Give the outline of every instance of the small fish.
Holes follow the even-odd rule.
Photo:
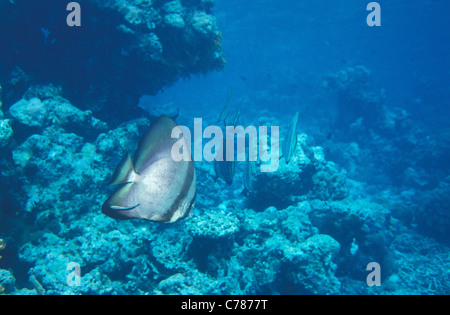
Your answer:
[[[239,109],[236,114],[233,120],[233,126],[235,127],[237,126],[240,115],[240,109]]]
[[[288,164],[292,155],[295,150],[297,143],[297,135],[296,131],[297,129],[299,116],[299,112],[296,112],[296,113],[292,119],[290,125],[288,132],[284,140],[282,148],[282,153],[286,161],[286,164]]]
[[[54,38],[50,40],[49,40],[51,32],[49,29],[42,27],[41,28],[41,32],[43,33],[44,39],[44,44],[54,44],[56,41],[56,39]]]
[[[32,275],[29,278],[29,280],[33,285],[37,294],[40,295],[45,295],[46,291],[42,285],[37,279],[34,274],[30,274]]]
[[[223,142],[221,150],[223,160],[221,161],[215,160],[214,162],[215,180],[216,182],[218,178],[222,178],[228,185],[232,185],[235,172],[236,163],[235,162],[236,155],[236,151],[234,151],[235,155],[231,161],[229,159],[227,162],[227,143],[226,138],[231,134],[227,134]],[[234,137],[236,135],[232,134],[230,135]],[[226,134],[229,131],[225,131]]]
[[[180,111],[178,107],[175,115],[174,113],[173,117],[172,115],[171,117],[174,121],[179,117],[179,113]]]
[[[117,167],[109,184],[114,185],[120,185],[109,197],[102,206],[102,213],[116,219],[144,219],[159,222],[176,222],[189,216],[194,206],[196,195],[196,177],[194,164],[192,158],[188,161],[174,161],[171,155],[172,146],[178,141],[184,141],[184,148],[188,148],[184,135],[181,139],[171,138],[172,130],[179,127],[170,117],[162,115],[152,124],[140,143],[134,155],[134,160],[128,155],[124,157]]]
[[[247,195],[252,191],[253,174],[253,170],[252,163],[249,159],[249,153],[248,155],[247,153],[246,158],[244,165],[243,177],[244,189],[242,193],[242,194]]]
[[[214,168],[216,176],[216,181],[217,179],[218,178],[222,178],[228,185],[232,185],[235,171],[235,161],[217,161],[217,159],[214,163]]]
[[[226,121],[225,121],[229,113],[231,107],[232,91],[230,88],[229,93],[227,99],[224,105],[221,113],[216,123],[223,122],[226,124]]]
[[[214,170],[216,175],[215,180],[219,179],[217,178],[222,178],[228,185],[232,185],[235,171],[235,163],[234,158],[231,162],[226,160],[226,141],[224,141],[222,149],[223,147],[224,149],[222,151],[224,155],[222,161],[218,161],[217,158],[214,162]]]

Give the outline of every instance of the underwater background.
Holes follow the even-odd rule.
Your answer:
[[[257,0],[81,0],[81,26],[67,26],[66,2],[53,0],[0,0],[0,89],[0,294],[450,294],[450,55],[449,18],[450,4],[447,0],[378,1],[381,7],[381,26],[367,26],[367,1]],[[163,113],[175,118],[178,124],[193,127],[194,117],[203,118],[203,126],[216,125],[224,105],[230,106],[229,125],[239,111],[238,123],[244,126],[280,126],[280,143],[285,141],[292,117],[299,111],[297,145],[288,165],[281,159],[278,171],[270,173],[253,172],[252,189],[244,194],[244,162],[236,162],[232,185],[216,177],[214,162],[196,162],[197,194],[193,216],[177,223],[161,224],[141,220],[119,221],[103,215],[100,208],[112,191],[107,184],[118,162],[128,153],[132,154],[152,122]],[[381,286],[369,286],[367,265],[375,261],[381,268]],[[68,283],[73,264],[80,266],[81,276],[79,286]]]

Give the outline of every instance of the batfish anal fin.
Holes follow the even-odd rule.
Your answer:
[[[134,168],[133,163],[129,154],[127,154],[127,155],[123,157],[121,161],[116,168],[111,179],[108,184],[109,185],[116,185],[123,184],[129,182],[130,175],[135,172]]]

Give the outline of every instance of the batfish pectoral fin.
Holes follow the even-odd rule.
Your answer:
[[[129,200],[128,198],[132,187],[135,183],[127,183],[118,187],[110,196],[105,202],[102,207],[102,212],[107,215],[113,218],[120,219],[129,219],[134,218],[135,214],[129,212],[137,207],[141,204],[131,205],[129,204]]]
[[[129,154],[127,154],[127,155],[123,157],[121,161],[116,168],[110,181],[107,185],[116,185],[123,184],[129,182],[130,182],[130,175],[135,172],[132,160]]]

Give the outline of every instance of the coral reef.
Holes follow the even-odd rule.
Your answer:
[[[345,171],[339,170],[333,162],[326,161],[321,147],[313,147],[308,144],[308,137],[304,134],[298,135],[297,146],[289,164],[285,163],[284,159],[279,160],[279,169],[275,172],[257,173],[254,182],[254,189],[249,195],[247,199],[249,207],[262,210],[270,206],[274,206],[281,209],[293,204],[302,197],[317,198],[325,200],[341,200],[348,196]]]
[[[281,158],[278,172],[256,174],[253,193],[245,200],[240,195],[243,186],[237,181],[227,189],[219,182],[214,182],[212,163],[197,163],[198,195],[194,216],[187,220],[168,225],[150,224],[144,221],[117,221],[103,215],[100,209],[109,192],[106,183],[118,162],[125,153],[133,152],[151,122],[145,118],[132,120],[110,129],[92,113],[78,109],[63,97],[59,89],[50,85],[32,87],[9,111],[12,126],[21,126],[12,134],[13,140],[0,159],[2,165],[0,207],[2,217],[0,232],[8,232],[8,259],[1,263],[0,284],[6,294],[343,294],[380,294],[405,292],[400,283],[411,281],[408,269],[419,263],[426,266],[435,252],[444,263],[447,252],[439,244],[429,239],[428,253],[420,243],[424,241],[409,229],[407,234],[402,220],[396,218],[389,204],[357,197],[349,193],[349,187],[356,186],[337,165],[326,159],[323,148],[310,144],[305,133],[298,136],[299,144],[288,166]],[[433,288],[444,294],[450,292],[448,277],[448,262],[432,268],[421,267],[421,274],[436,274]],[[366,285],[366,266],[373,260],[383,265],[383,288],[371,288]],[[69,286],[67,282],[67,265],[74,262],[81,267],[81,286]],[[431,200],[443,200],[449,185],[443,184],[428,199],[429,209],[442,208]],[[431,292],[426,282],[415,280],[408,284],[409,292]],[[22,228],[6,229],[20,221]],[[26,277],[14,278],[25,269]]]
[[[395,217],[412,226],[417,225],[420,232],[443,241],[449,239],[450,222],[446,210],[448,206],[448,190],[449,146],[448,129],[442,128],[435,131],[415,120],[407,110],[386,103],[383,91],[375,91],[370,85],[370,71],[361,66],[347,68],[328,76],[323,85],[333,91],[338,97],[339,118],[336,127],[335,141],[329,141],[326,145],[325,151],[328,157],[341,165],[348,171],[349,177],[372,184],[384,189],[388,186],[393,190],[389,197]]]
[[[362,119],[364,124],[368,126],[372,125],[382,107],[384,99],[383,91],[379,92],[372,89],[370,85],[370,71],[366,68],[362,66],[356,66],[354,67],[349,67],[336,73],[326,77],[323,83],[323,87],[336,92],[337,96],[337,103],[339,107],[337,125],[346,126],[356,122],[358,119]]]
[[[2,88],[0,85],[0,118],[1,120],[4,116],[2,109],[2,103],[1,98],[2,92]]]
[[[449,167],[445,160],[449,153],[448,148],[448,134],[435,132],[430,135],[425,136],[425,127],[412,119],[411,115],[407,110],[386,102],[383,90],[374,90],[370,84],[370,71],[361,66],[347,68],[325,77],[324,86],[336,95],[338,110],[334,133],[335,141],[329,141],[326,146],[325,151],[330,159],[337,162],[350,172],[351,177],[360,180],[358,173],[370,179],[371,183],[389,182],[394,185],[425,189],[435,187],[443,178],[443,170]],[[360,172],[351,172],[357,168]]]
[[[17,245],[19,259],[23,265],[30,266],[26,292],[40,294],[105,294],[142,293],[169,294],[177,293],[190,294],[222,293],[244,294],[267,292],[310,293],[338,293],[339,281],[334,275],[336,258],[341,245],[330,236],[319,235],[307,216],[311,208],[307,202],[278,210],[273,207],[255,211],[221,199],[219,185],[200,196],[195,217],[170,226],[151,225],[141,222],[117,222],[102,215],[99,209],[107,194],[105,184],[115,164],[125,152],[132,152],[149,123],[146,119],[134,120],[104,133],[104,123],[75,108],[51,86],[31,88],[20,102],[11,107],[10,113],[16,124],[21,124],[29,128],[22,141],[12,148],[10,166],[12,174],[6,181],[19,177],[20,187],[7,190],[18,203],[16,217],[29,217],[35,232],[28,235],[26,244]],[[66,281],[66,266],[71,262],[79,262],[83,274],[81,287],[68,287]],[[294,155],[291,173],[298,177],[302,171],[301,165],[313,163],[300,150]],[[318,148],[310,149],[304,144],[304,150],[311,151],[317,168],[326,163]],[[210,177],[211,165],[205,164],[198,167],[199,182]],[[8,293],[24,293],[13,288],[14,282],[4,274]],[[76,123],[88,116],[82,123],[87,128],[72,128],[68,122]],[[285,289],[279,282],[288,282],[291,288]],[[91,132],[87,132],[92,121],[96,122]],[[20,231],[16,231],[15,239],[21,239]],[[61,116],[59,108],[69,113]]]
[[[6,147],[9,145],[12,139],[13,133],[13,132],[10,119],[0,119],[0,152]]]
[[[5,290],[5,285],[6,287],[11,286],[11,280],[8,279],[14,279],[11,275],[11,278],[7,273],[7,271],[0,269],[0,294],[4,293],[6,289]],[[0,239],[0,256],[1,254],[2,252],[6,247],[6,245],[3,240],[4,239]],[[2,256],[1,255],[0,257],[1,260],[2,258]]]
[[[42,95],[43,99],[33,97],[29,99],[23,98],[11,106],[9,110],[10,114],[19,125],[16,129],[20,130],[22,133],[31,127],[32,132],[41,131],[48,127],[62,129],[68,132],[76,132],[81,136],[89,139],[100,132],[107,130],[107,125],[93,116],[91,111],[82,111],[71,105],[68,101],[57,94],[51,95]],[[32,93],[40,95],[38,88],[34,88],[34,91],[27,91],[26,95]],[[44,86],[39,89],[46,89]]]
[[[6,247],[6,245],[3,239],[0,239],[0,252],[4,250]],[[0,258],[1,260],[1,255]]]
[[[3,120],[4,116],[2,109],[1,95],[2,89],[0,85],[0,152],[2,152],[2,149],[6,147],[10,144],[12,138],[13,132],[10,121],[9,119],[4,119]]]
[[[30,85],[52,83],[62,87],[66,97],[82,109],[91,109],[97,117],[109,122],[120,123],[117,119],[135,118],[142,113],[136,105],[142,94],[154,94],[182,77],[222,69],[224,61],[221,45],[221,35],[211,11],[214,1],[192,1],[170,0],[158,1],[127,0],[113,1],[91,0],[81,3],[82,25],[78,27],[69,27],[66,22],[68,12],[53,0],[41,0],[37,1],[18,0],[14,1],[0,1],[0,28],[9,31],[0,33],[3,48],[0,52],[1,85],[9,91],[3,96],[6,109],[16,102]],[[28,17],[29,12],[33,12],[34,19]]]
[[[104,157],[119,157],[127,151],[131,153],[130,146],[119,139],[137,139],[140,131],[150,124],[145,120],[139,120],[129,124],[125,124],[107,134],[102,132],[106,130],[106,124],[93,117],[89,111],[84,112],[77,109],[65,100],[61,98],[51,98],[42,102],[36,98],[32,98],[29,102],[22,100],[15,104],[10,111],[12,116],[22,123],[29,123],[28,127],[36,126],[37,119],[28,119],[34,112],[19,110],[23,106],[27,106],[30,102],[39,104],[42,119],[38,125],[43,129],[31,129],[38,132],[31,135],[12,151],[12,158],[15,164],[20,167],[16,172],[16,176],[24,176],[22,194],[16,198],[23,203],[22,209],[32,212],[51,207],[67,207],[69,202],[75,202],[80,210],[88,210],[91,199],[86,195],[93,192],[92,188],[97,187],[106,181],[110,175],[101,170],[109,170],[108,163],[112,163]],[[38,217],[37,222],[45,226],[46,221],[45,217]],[[96,139],[94,143],[85,141],[90,139]]]
[[[443,242],[448,243],[450,242],[450,214],[448,210],[450,207],[450,176],[444,180],[435,188],[420,195],[420,200],[417,201],[418,206],[415,213],[415,222],[421,232],[427,235],[433,236]]]

